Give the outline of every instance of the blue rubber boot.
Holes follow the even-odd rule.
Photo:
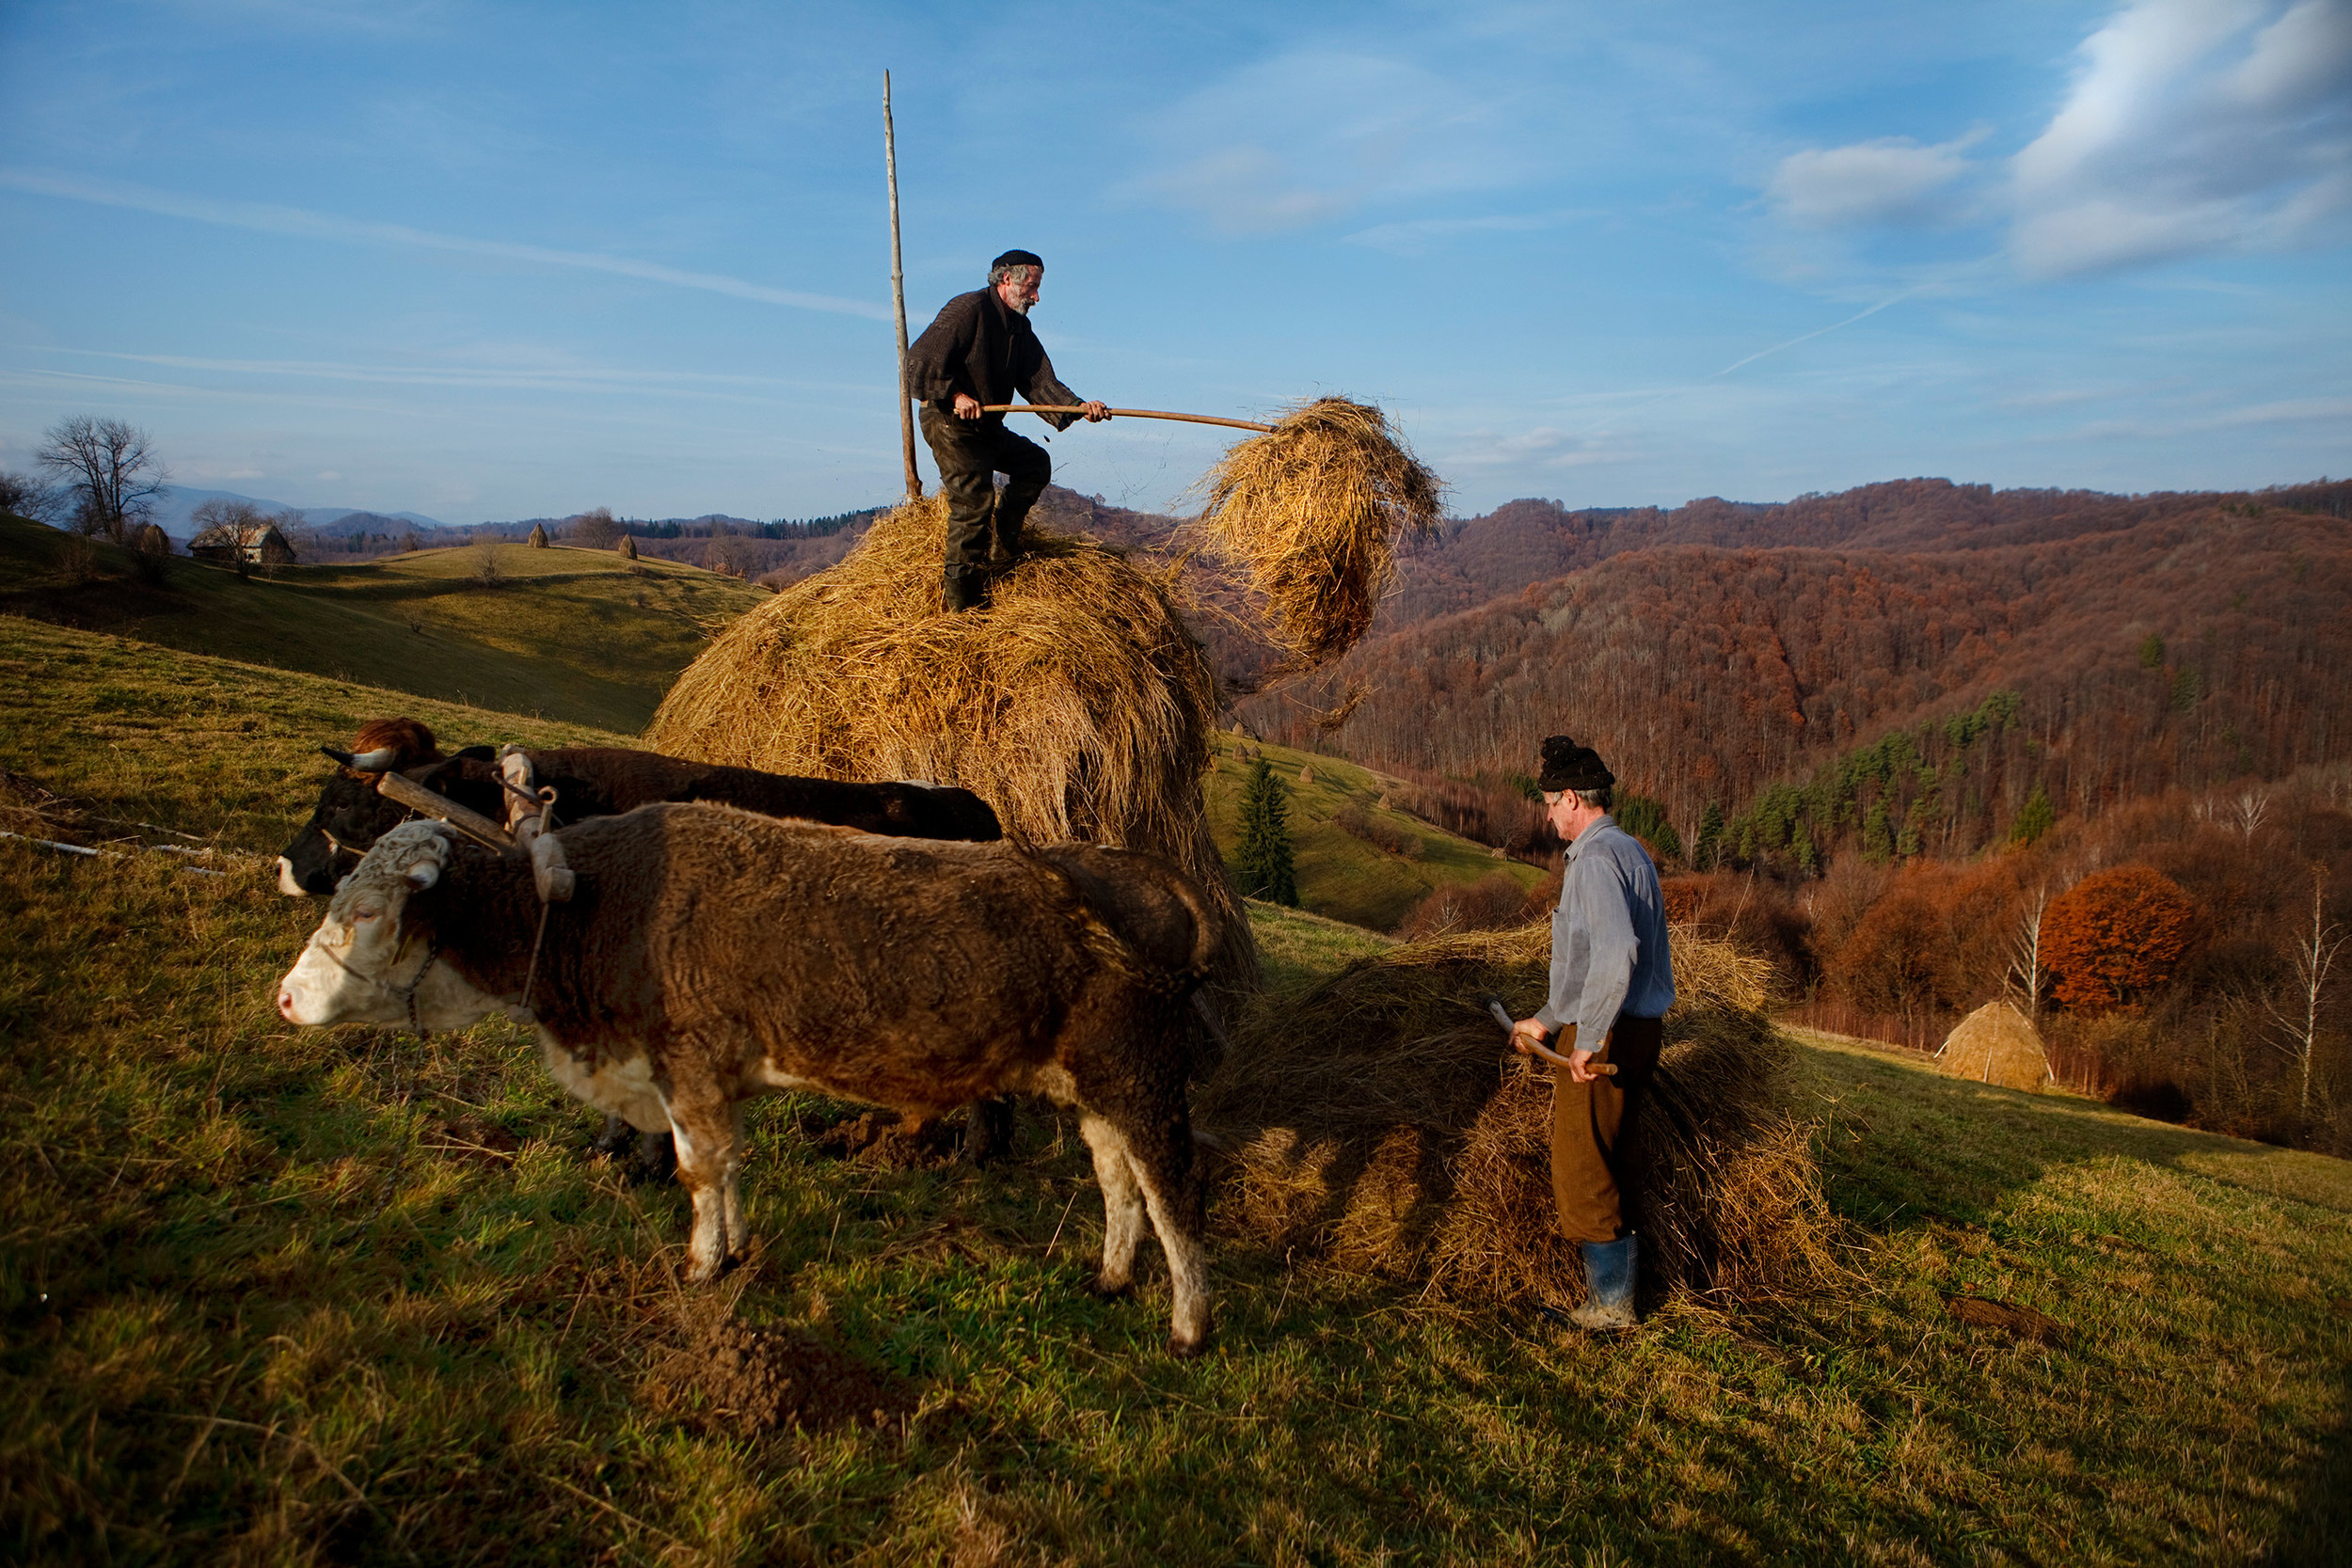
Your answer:
[[[1636,1238],[1630,1233],[1613,1243],[1581,1244],[1587,1274],[1588,1301],[1569,1313],[1570,1320],[1586,1330],[1628,1329],[1636,1326],[1634,1305],[1637,1255]]]

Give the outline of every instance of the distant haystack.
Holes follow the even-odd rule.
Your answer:
[[[526,542],[529,547],[540,549],[551,548],[551,543],[544,525],[534,525]]]
[[[143,525],[131,536],[131,547],[142,553],[162,556],[173,554],[172,541],[160,526],[151,521]]]
[[[996,582],[989,609],[944,614],[939,566],[946,501],[938,496],[904,503],[880,518],[840,564],[799,581],[734,622],[670,689],[644,739],[671,755],[853,782],[917,779],[971,788],[992,805],[1010,837],[1033,844],[1077,840],[1152,850],[1171,860],[1202,885],[1226,917],[1227,942],[1218,978],[1232,984],[1255,979],[1254,948],[1205,818],[1202,792],[1217,701],[1216,678],[1175,598],[1175,577],[1090,542],[1031,530],[1018,567]]]
[[[2027,1091],[2038,1091],[2053,1078],[2044,1047],[2032,1022],[2007,1000],[1995,1000],[1970,1013],[1949,1035],[1936,1056],[1941,1070],[1949,1076]]]
[[[633,536],[623,533],[618,546],[618,550],[623,559],[633,561],[639,559],[639,551]]]

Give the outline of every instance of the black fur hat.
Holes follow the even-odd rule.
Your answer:
[[[1548,794],[1569,790],[1590,791],[1613,786],[1616,779],[1594,750],[1577,744],[1569,736],[1560,735],[1547,737],[1541,745],[1542,768],[1538,782],[1539,788]]]

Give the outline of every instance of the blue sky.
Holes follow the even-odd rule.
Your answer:
[[[897,5],[50,4],[5,0],[0,39],[0,466],[24,468],[43,427],[65,413],[116,414],[148,427],[181,482],[304,504],[407,508],[457,522],[546,514],[812,515],[888,499],[898,488],[879,104],[882,70],[894,72],[913,329],[1011,245],[1047,257],[1038,325],[1066,383],[1112,404],[1249,416],[1327,390],[1384,404],[1467,514],[1529,494],[1591,506],[1787,497],[1899,476],[2122,490],[2253,486],[2352,471],[2352,0],[1939,0],[1931,4]],[[1055,438],[1058,481],[1137,507],[1174,504],[1222,445],[1200,428],[1127,420]]]

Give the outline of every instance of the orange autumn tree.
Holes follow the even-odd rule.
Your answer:
[[[2169,980],[2187,945],[2196,912],[2179,884],[2147,865],[2132,864],[2090,875],[2050,903],[2043,921],[2042,949],[2042,966],[2057,976],[2055,995],[2069,1009],[2094,1014],[2135,1004]]]

